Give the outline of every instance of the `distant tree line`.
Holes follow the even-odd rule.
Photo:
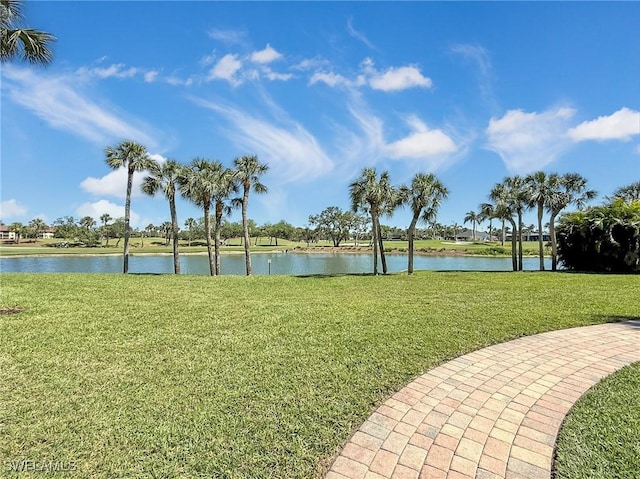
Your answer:
[[[208,247],[211,275],[220,274],[220,247],[232,238],[240,238],[247,259],[247,274],[251,274],[249,249],[252,237],[256,246],[267,237],[270,245],[278,246],[278,239],[312,243],[322,240],[331,241],[336,248],[348,240],[357,247],[364,240],[373,250],[373,272],[378,275],[378,259],[384,275],[387,271],[383,240],[397,239],[409,241],[408,272],[413,272],[414,239],[419,238],[458,238],[458,224],[444,225],[437,222],[437,210],[449,192],[434,174],[417,173],[409,185],[392,186],[388,172],[379,173],[373,168],[366,168],[350,186],[352,209],[346,212],[336,206],[327,207],[318,214],[310,215],[306,227],[294,226],[285,221],[260,225],[248,217],[244,208],[242,222],[230,222],[225,217],[233,208],[248,204],[248,191],[265,192],[266,188],[258,179],[267,169],[254,155],[234,160],[235,169],[202,159],[196,159],[187,166],[171,160],[161,164],[150,159],[141,145],[124,142],[114,149],[106,149],[111,167],[127,165],[129,172],[125,217],[113,219],[109,214],[102,214],[99,224],[89,216],[77,220],[69,216],[54,220],[55,236],[70,242],[92,246],[101,243],[107,246],[112,238],[117,248],[123,238],[127,252],[128,241],[127,232],[139,236],[143,246],[145,237],[161,237],[167,246],[173,239],[175,272],[179,273],[178,239],[183,239],[188,245],[202,239]],[[490,201],[480,205],[478,211],[469,211],[462,223],[472,223],[473,239],[479,223],[489,220],[489,240],[501,236],[504,245],[506,235],[510,234],[513,271],[523,270],[523,241],[535,235],[539,245],[540,269],[544,270],[544,250],[543,228],[544,214],[548,214],[549,240],[553,271],[560,261],[569,269],[588,269],[589,261],[576,262],[568,245],[576,247],[578,240],[591,244],[581,246],[583,253],[589,246],[601,250],[609,248],[607,241],[585,234],[577,235],[577,231],[595,231],[605,223],[613,225],[611,230],[603,229],[613,245],[623,244],[627,263],[635,266],[639,253],[634,234],[639,227],[633,214],[625,216],[621,213],[626,205],[633,210],[640,201],[640,181],[617,189],[604,207],[559,216],[570,204],[582,209],[597,193],[587,188],[587,181],[580,175],[537,172],[526,177],[510,176],[494,186],[488,196]],[[134,171],[147,171],[142,190],[150,196],[161,190],[170,203],[171,222],[131,230],[127,217],[130,205],[132,179]],[[196,219],[188,218],[180,230],[175,207],[175,194],[180,194],[200,206],[207,215]],[[41,219],[34,219],[26,226],[16,222],[8,228],[16,233],[16,238],[35,237],[48,227]],[[405,206],[411,209],[411,222],[406,229],[381,225],[381,217],[391,217],[396,209]],[[531,209],[537,212],[538,225],[525,225],[522,219],[524,212]],[[613,219],[604,221],[606,207],[617,205]],[[560,218],[563,244],[558,245],[557,225]],[[620,270],[620,267],[598,266],[602,270]],[[575,223],[578,219],[591,225],[577,227]],[[502,227],[493,228],[492,220],[501,221]],[[631,237],[617,240],[623,230]],[[118,162],[109,159],[109,155],[118,157]],[[416,228],[421,221],[426,228]]]

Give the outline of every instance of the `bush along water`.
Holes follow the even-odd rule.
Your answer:
[[[561,220],[557,235],[558,239],[558,253],[560,260],[567,269],[580,271],[636,273],[640,272],[640,201],[626,202],[619,198],[606,205],[590,208],[584,211],[564,215]]]

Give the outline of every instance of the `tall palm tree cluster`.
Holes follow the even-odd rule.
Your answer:
[[[234,168],[227,168],[220,162],[196,157],[188,166],[171,159],[161,163],[150,158],[145,147],[133,141],[126,140],[113,147],[107,147],[105,151],[107,164],[114,169],[127,168],[127,187],[125,205],[125,226],[123,260],[123,272],[128,273],[130,226],[130,206],[134,172],[148,172],[142,183],[142,192],[152,196],[161,191],[168,201],[171,217],[170,235],[173,244],[174,274],[180,274],[178,239],[179,229],[176,208],[176,195],[179,194],[203,209],[204,216],[207,248],[211,275],[220,275],[220,230],[224,215],[229,213],[232,207],[241,206],[246,260],[246,275],[252,275],[250,251],[249,229],[247,211],[250,191],[257,193],[267,193],[267,187],[260,182],[260,177],[268,171],[268,166],[260,163],[256,155],[239,157],[234,160]],[[214,207],[214,243],[212,247],[210,212]],[[231,197],[241,190],[242,197]]]
[[[364,169],[360,177],[350,184],[350,194],[353,212],[360,211],[370,215],[372,226],[373,260],[373,274],[378,275],[378,254],[381,261],[383,274],[387,274],[387,267],[381,232],[380,216],[391,216],[396,208],[407,204],[412,210],[412,219],[408,229],[408,275],[413,273],[414,240],[417,221],[431,222],[435,221],[438,209],[442,201],[447,197],[448,191],[434,174],[417,173],[409,186],[402,185],[398,187],[391,186],[389,174],[386,170],[378,176],[376,169],[368,167]]]
[[[508,222],[511,226],[512,265],[514,271],[521,271],[523,267],[523,233],[524,227],[522,219],[524,212],[535,207],[537,213],[539,254],[541,271],[545,269],[544,262],[543,219],[545,211],[549,216],[549,233],[551,245],[552,271],[557,270],[557,243],[555,229],[555,223],[558,216],[567,206],[572,205],[582,208],[588,200],[595,198],[596,192],[587,188],[587,180],[579,174],[573,173],[561,174],[538,171],[525,177],[517,175],[505,178],[502,182],[495,185],[489,195],[491,202],[480,204],[480,219],[497,219],[503,221],[503,235],[505,230],[504,223]]]

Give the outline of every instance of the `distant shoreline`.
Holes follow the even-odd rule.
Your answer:
[[[372,254],[371,248],[365,247],[340,247],[321,246],[305,248],[279,249],[256,251],[251,252],[252,255],[273,254]],[[433,249],[426,251],[422,249],[418,249],[414,251],[414,256],[441,256],[458,257],[462,256],[477,257],[494,257],[499,258],[512,256],[509,254],[480,254],[476,252],[469,252],[464,250],[448,249]],[[110,253],[86,253],[82,252],[74,253],[41,253],[36,253],[14,254],[6,255],[0,254],[0,258],[11,258],[40,257],[44,258],[59,257],[97,257],[106,256],[115,257],[122,256],[122,253],[108,252]],[[172,252],[142,252],[134,251],[129,253],[129,257],[156,256],[172,256]],[[207,256],[207,251],[200,251],[198,252],[180,252],[180,256]],[[384,253],[388,255],[407,255],[409,251],[391,250]],[[221,251],[221,255],[244,255],[244,251]],[[538,255],[527,254],[528,258],[529,257]]]

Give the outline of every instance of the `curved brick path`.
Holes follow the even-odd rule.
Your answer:
[[[628,321],[550,332],[495,345],[457,358],[429,371],[395,394],[374,412],[350,439],[332,465],[325,479],[382,478],[466,478],[487,479],[500,478],[537,479],[550,477],[555,440],[564,417],[577,399],[599,380],[626,365],[640,360],[640,321]]]

